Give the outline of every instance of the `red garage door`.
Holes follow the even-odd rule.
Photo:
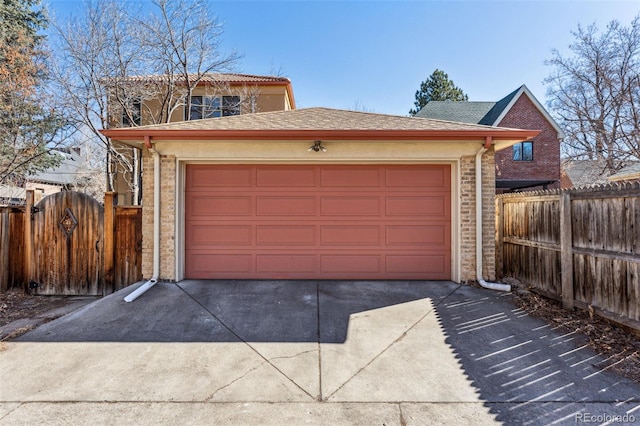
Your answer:
[[[451,279],[451,190],[450,165],[188,165],[186,173],[185,220],[185,277],[205,279],[221,278],[270,279]]]

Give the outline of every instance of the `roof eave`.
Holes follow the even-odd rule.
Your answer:
[[[400,140],[407,141],[430,140],[475,140],[484,143],[487,137],[502,145],[530,139],[538,135],[540,131],[511,129],[507,130],[492,128],[477,130],[327,130],[317,129],[273,130],[222,130],[218,129],[196,130],[181,130],[177,129],[165,130],[151,129],[122,128],[102,130],[103,135],[134,146],[143,146],[145,138],[152,140],[298,140],[313,140],[317,139],[332,140]]]

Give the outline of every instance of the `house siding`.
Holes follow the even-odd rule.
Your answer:
[[[518,128],[532,130],[540,130],[540,134],[533,140],[533,161],[513,161],[513,148],[506,149],[496,152],[496,180],[542,180],[557,181],[548,188],[560,188],[560,145],[557,132],[552,125],[536,107],[529,97],[523,94],[518,99],[504,117],[497,125],[501,127]]]

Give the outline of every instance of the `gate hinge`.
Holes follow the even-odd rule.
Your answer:
[[[34,214],[38,213],[44,210],[44,209],[39,207],[33,206],[31,208],[31,218],[33,218]]]

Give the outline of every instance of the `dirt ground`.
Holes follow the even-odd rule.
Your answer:
[[[628,330],[586,311],[577,309],[572,312],[563,309],[560,303],[529,291],[519,291],[515,293],[514,301],[516,305],[524,310],[531,316],[543,319],[553,326],[558,326],[569,331],[574,331],[588,338],[589,346],[606,359],[600,367],[613,371],[620,375],[640,383],[640,336]]]
[[[35,318],[43,315],[50,311],[67,305],[74,302],[74,299],[70,297],[52,296],[34,296],[25,294],[22,290],[10,290],[4,293],[0,292],[0,327],[20,319]],[[21,333],[13,333],[5,338],[4,340],[15,337],[29,330],[29,328],[19,330]],[[47,320],[55,319],[55,317],[47,317]]]
[[[592,316],[587,312],[576,309],[572,312],[564,310],[559,303],[531,292],[521,290],[515,293],[514,303],[532,316],[540,318],[555,326],[559,326],[567,330],[576,332],[588,338],[590,346],[598,353],[606,358],[602,367],[614,371],[619,374],[640,383],[640,336],[596,316]],[[16,320],[40,316],[52,310],[71,303],[75,300],[70,297],[25,295],[21,290],[14,290],[4,293],[0,293],[0,327]],[[14,338],[21,333],[15,333],[6,338]],[[49,316],[48,321],[55,318]],[[25,329],[20,332],[30,331]]]

